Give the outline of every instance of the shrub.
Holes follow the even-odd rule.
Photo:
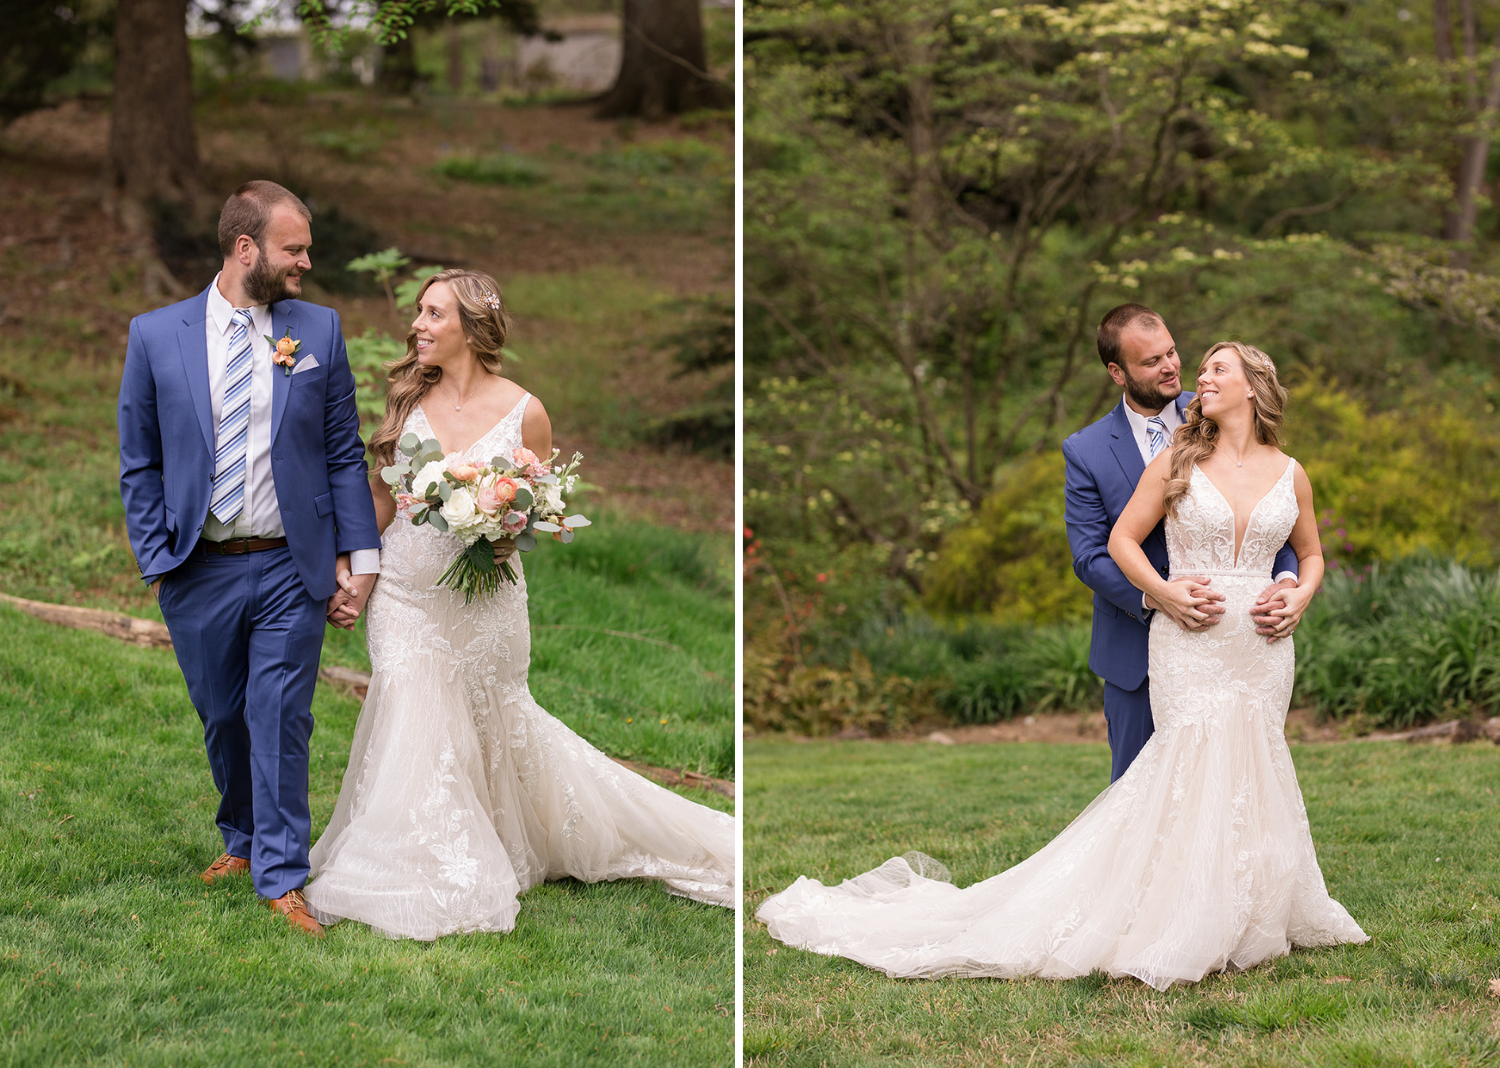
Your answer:
[[[994,491],[985,498],[972,522],[948,535],[924,581],[924,601],[928,608],[941,613],[977,613],[1008,621],[1041,623],[1088,617],[1092,595],[1074,576],[1064,517],[1064,461],[1060,451],[1051,451],[1021,462],[1003,472]]]
[[[1476,571],[1456,562],[1420,555],[1389,565],[1373,565],[1365,574],[1331,574],[1308,613],[1298,635],[1297,687],[1300,698],[1315,705],[1322,716],[1362,715],[1375,726],[1403,727],[1428,719],[1468,716],[1474,708],[1494,710],[1500,702],[1500,573]]]
[[[543,183],[551,176],[544,166],[519,154],[502,152],[485,156],[452,155],[440,161],[434,169],[435,173],[455,179],[490,184],[520,187],[529,187]]]

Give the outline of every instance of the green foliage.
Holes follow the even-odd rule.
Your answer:
[[[361,336],[346,338],[346,348],[350,365],[356,384],[356,402],[362,425],[377,425],[384,415],[389,366],[406,354],[405,345],[386,335],[368,328]]]
[[[205,888],[197,875],[223,848],[214,820],[217,797],[203,751],[202,730],[170,651],[138,649],[94,633],[62,629],[0,606],[0,618],[10,639],[0,649],[0,988],[8,1012],[0,1059],[15,1065],[84,1063],[290,1065],[429,1060],[467,1064],[515,1062],[559,1066],[587,1063],[702,1065],[726,1061],[733,1044],[734,944],[731,915],[640,882],[547,884],[525,894],[514,933],[449,937],[430,943],[391,940],[356,923],[338,924],[319,942],[291,931],[257,899],[247,877]],[[326,825],[344,773],[360,703],[319,686],[310,754],[310,796],[314,828]],[[726,810],[728,799],[694,790],[692,798]]]
[[[697,374],[709,377],[713,381],[700,399],[652,422],[647,426],[648,437],[660,444],[685,444],[696,450],[717,454],[727,459],[733,457],[736,429],[733,366],[735,359],[735,308],[732,300],[719,295],[673,302],[668,310],[681,314],[680,326],[662,337],[657,348],[672,351],[677,368],[674,378]]]
[[[525,188],[537,185],[548,180],[551,174],[546,167],[518,153],[502,152],[484,156],[452,155],[442,160],[433,168],[434,173],[450,178],[486,184],[510,186]]]
[[[1369,944],[1298,950],[1250,971],[1232,971],[1160,993],[1133,979],[895,981],[852,962],[801,951],[773,942],[752,915],[765,898],[803,874],[832,885],[915,848],[949,866],[959,887],[993,876],[1034,854],[1068,824],[1109,782],[1109,752],[1104,745],[1005,744],[943,746],[751,739],[745,743],[743,988],[747,1063],[755,1065],[930,1066],[1013,1063],[1049,1068],[1090,1065],[1202,1065],[1206,1068],[1259,1068],[1266,1065],[1459,1066],[1489,1063],[1500,1056],[1488,989],[1500,940],[1500,900],[1492,860],[1500,851],[1500,749],[1490,745],[1419,747],[1372,743],[1293,746],[1292,753],[1327,889],[1373,937]]]
[[[1355,397],[1312,380],[1292,391],[1287,418],[1288,450],[1302,462],[1313,485],[1325,557],[1333,567],[1360,569],[1380,560],[1395,560],[1421,550],[1455,558],[1482,567],[1494,565],[1500,552],[1500,484],[1492,475],[1500,464],[1500,428],[1471,414],[1475,398],[1494,397],[1495,385],[1486,378],[1468,397],[1410,393],[1400,409],[1371,411]]]
[[[931,610],[948,613],[992,613],[997,620],[1037,623],[1086,618],[1090,611],[1091,593],[1073,576],[1064,515],[1064,463],[1061,451],[1051,451],[1022,461],[997,476],[997,488],[986,497],[971,523],[948,534],[924,584],[924,601]]]
[[[1491,713],[1500,708],[1500,573],[1471,570],[1458,563],[1420,555],[1390,564],[1374,564],[1364,571],[1331,574],[1297,631],[1297,690],[1299,699],[1316,705],[1322,715],[1333,717],[1359,716],[1364,724],[1382,727],[1405,727],[1431,718],[1465,718],[1475,711]]]
[[[308,143],[327,150],[349,162],[359,162],[379,151],[384,145],[386,137],[383,133],[365,128],[324,130],[307,135],[305,139]]]

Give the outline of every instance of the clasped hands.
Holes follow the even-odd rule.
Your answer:
[[[329,624],[340,629],[352,629],[360,616],[378,578],[378,574],[354,575],[351,570],[350,555],[339,554],[336,561],[336,579],[339,589],[328,601],[327,616]],[[514,538],[504,537],[495,542],[495,562],[497,566],[511,556],[515,551]]]
[[[1211,588],[1209,578],[1205,576],[1184,576],[1170,581],[1161,595],[1145,597],[1146,607],[1164,612],[1186,632],[1204,631],[1222,621],[1225,595]],[[1251,613],[1258,634],[1265,636],[1269,644],[1291,636],[1311,600],[1311,594],[1300,589],[1293,581],[1284,580],[1267,587],[1259,596]]]

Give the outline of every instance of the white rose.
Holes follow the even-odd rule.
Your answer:
[[[434,485],[443,483],[443,474],[446,468],[444,461],[431,461],[418,471],[413,480],[413,492],[419,495],[425,495]]]
[[[542,491],[542,498],[543,510],[548,514],[560,514],[564,509],[565,505],[560,487],[554,484],[550,484],[543,487],[539,487]]]
[[[476,507],[474,497],[467,489],[457,488],[452,491],[448,500],[441,508],[440,513],[451,527],[458,527],[473,519],[476,514]]]

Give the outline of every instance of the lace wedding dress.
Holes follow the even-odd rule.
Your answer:
[[[428,940],[454,932],[507,931],[515,927],[519,894],[542,881],[570,876],[586,882],[634,877],[660,879],[671,892],[733,908],[735,840],[732,817],[687,800],[621,767],[540,708],[527,687],[530,646],[526,583],[519,556],[511,558],[520,581],[466,606],[461,595],[435,584],[458,551],[452,536],[398,517],[384,535],[380,576],[367,606],[367,634],[373,675],[355,730],[351,756],[331,821],[312,849],[307,901],[320,922],[356,919],[393,936]],[[465,453],[476,461],[509,454],[521,444],[521,423],[529,396]],[[425,439],[435,436],[419,406],[403,428]]]
[[[1166,523],[1169,557],[1175,574],[1206,574],[1226,597],[1223,621],[1205,632],[1186,633],[1161,612],[1153,619],[1149,647],[1149,677],[1155,732],[1125,774],[1088,805],[1055,839],[1023,863],[961,890],[923,854],[908,854],[832,888],[804,877],[763,904],[757,914],[776,940],[820,953],[847,957],[897,977],[966,976],[1072,978],[1100,969],[1113,976],[1134,975],[1159,990],[1227,968],[1248,968],[1296,947],[1367,941],[1367,936],[1325,888],[1283,728],[1293,682],[1294,651],[1291,639],[1269,644],[1255,633],[1249,609],[1270,580],[1273,560],[1294,526],[1298,513],[1292,463],[1252,512],[1237,559],[1233,509],[1205,475],[1194,466],[1189,493]]]

